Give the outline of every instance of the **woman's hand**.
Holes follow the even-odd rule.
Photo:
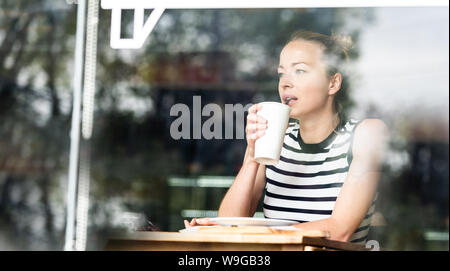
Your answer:
[[[248,112],[246,130],[246,136],[249,154],[249,159],[254,159],[254,155],[255,141],[264,135],[267,128],[267,120],[262,117],[257,115],[257,112],[262,109],[262,104],[255,104],[249,108]]]
[[[204,218],[193,218],[190,223],[188,220],[184,220],[184,222],[185,228],[189,228],[195,226],[202,226],[219,225],[215,222],[209,220],[211,219],[206,217]]]

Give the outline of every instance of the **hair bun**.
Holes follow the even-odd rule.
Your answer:
[[[346,52],[351,49],[353,48],[353,41],[351,36],[349,35],[340,35],[332,34],[331,37],[332,40],[334,40],[336,44],[337,44]]]

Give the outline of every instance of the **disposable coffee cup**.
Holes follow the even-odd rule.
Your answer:
[[[267,128],[264,135],[256,140],[255,145],[255,159],[258,163],[266,165],[276,165],[279,160],[282,147],[284,140],[286,130],[288,126],[289,116],[291,109],[288,105],[276,102],[261,102],[262,109],[256,112],[257,114],[267,120]]]

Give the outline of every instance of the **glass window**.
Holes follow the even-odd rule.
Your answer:
[[[183,219],[216,215],[221,200],[240,168],[246,148],[245,131],[246,106],[263,101],[279,101],[277,70],[280,50],[294,30],[303,29],[329,34],[334,33],[351,37],[355,45],[349,53],[350,88],[346,111],[355,119],[380,118],[388,125],[391,139],[379,183],[377,205],[369,238],[378,241],[383,248],[394,250],[448,250],[448,150],[449,80],[448,7],[401,7],[393,8],[209,9],[166,9],[141,49],[112,49],[110,45],[111,10],[99,8],[93,137],[80,143],[80,165],[85,166],[89,177],[88,238],[86,250],[102,250],[110,235],[129,230],[150,230],[151,224],[164,231],[177,231],[183,228]],[[76,16],[76,5],[65,1],[4,1],[0,5],[0,250],[50,250],[63,248],[66,223],[66,203],[72,107]],[[122,12],[122,38],[133,37],[134,12]],[[261,203],[255,216],[263,216]]]

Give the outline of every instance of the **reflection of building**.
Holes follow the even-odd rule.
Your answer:
[[[153,62],[149,63],[144,72],[143,77],[147,81],[153,86],[172,85],[170,86],[187,87],[212,86],[216,86],[233,81],[235,69],[233,61],[228,53],[220,52],[213,52],[209,53],[181,53],[176,55],[160,54]]]
[[[374,237],[386,246],[395,249],[404,249],[404,247],[413,246],[409,249],[435,249],[439,250],[448,247],[449,183],[449,171],[448,167],[449,153],[448,122],[445,117],[433,117],[422,112],[421,117],[414,113],[397,114],[391,119],[387,120],[391,129],[391,146],[389,155],[386,159],[388,170],[384,171],[382,180],[380,184],[380,195],[377,206],[378,210],[386,217],[387,227],[377,232],[382,234]],[[406,157],[400,167],[393,166],[392,159],[396,153]],[[395,243],[396,237],[401,243]],[[395,247],[401,244],[402,247]]]
[[[418,191],[424,204],[430,204],[435,206],[437,213],[441,216],[448,218],[449,208],[448,210],[449,190],[449,170],[448,166],[449,156],[449,146],[448,121],[446,122],[431,118],[423,119],[417,119],[410,124],[410,130],[411,170],[413,178],[411,183]]]
[[[238,72],[235,61],[228,52],[217,52],[202,52],[180,53],[175,55],[167,54],[158,54],[154,60],[142,66],[138,67],[138,72],[141,78],[150,84],[154,88],[168,88],[182,90],[203,90],[201,89],[224,91],[232,91],[237,90],[254,92],[269,91],[276,95],[276,90],[277,82],[273,81],[275,76],[261,76],[256,79],[246,80],[239,78]],[[261,72],[265,74],[268,72]]]

